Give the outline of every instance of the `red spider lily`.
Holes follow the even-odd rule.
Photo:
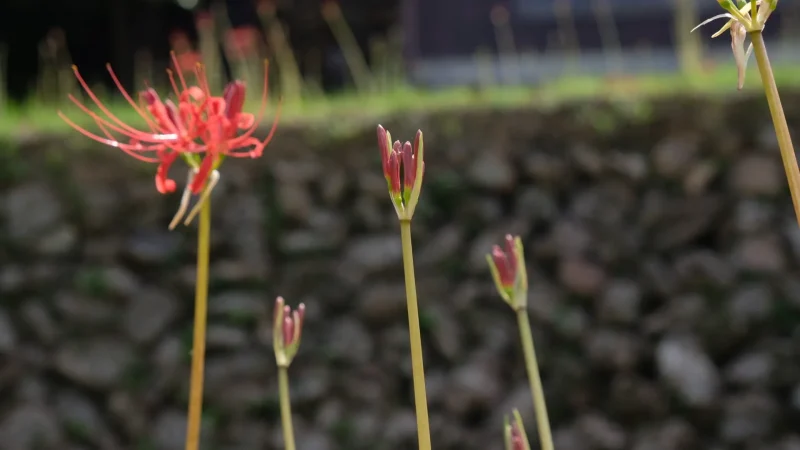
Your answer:
[[[167,172],[178,155],[184,155],[196,171],[188,188],[194,194],[200,193],[206,185],[210,173],[221,161],[224,156],[258,158],[273,137],[280,116],[280,104],[268,136],[262,141],[252,136],[263,116],[267,102],[268,82],[266,70],[260,108],[257,120],[253,114],[241,112],[245,97],[245,84],[239,80],[228,84],[221,96],[213,96],[210,92],[203,66],[199,64],[194,67],[197,85],[189,86],[183,76],[177,56],[173,52],[172,61],[176,69],[179,83],[176,82],[172,72],[168,71],[177,104],[169,99],[162,101],[155,89],[150,88],[140,93],[138,104],[120,83],[109,64],[107,68],[116,86],[127,102],[146,123],[148,130],[139,130],[125,123],[110,111],[91,90],[78,71],[77,67],[73,66],[73,72],[86,93],[102,114],[95,113],[73,96],[68,96],[76,106],[94,120],[102,135],[91,132],[78,125],[59,111],[59,116],[71,126],[84,135],[100,143],[118,148],[137,159],[159,164],[156,175],[156,188],[161,193],[173,192],[176,187],[175,181],[168,178]],[[197,165],[195,155],[204,155],[202,161]]]
[[[505,251],[498,245],[493,246],[492,252],[491,256],[493,260],[499,276],[500,283],[505,290],[513,289],[516,280],[518,267],[517,255],[514,238],[510,235],[506,235],[505,240]]]

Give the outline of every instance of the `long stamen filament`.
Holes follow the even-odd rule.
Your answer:
[[[197,172],[197,169],[189,169],[188,174],[185,190],[184,188],[178,210],[169,225],[169,230],[173,230],[178,224],[183,217],[186,212],[188,208],[191,195],[190,186]]]
[[[212,191],[218,182],[220,178],[220,174],[218,170],[213,170],[210,175],[208,183],[206,187],[199,198],[196,204],[192,210],[186,218],[184,225],[188,226],[192,221],[196,215],[201,211],[202,205],[206,202]]]

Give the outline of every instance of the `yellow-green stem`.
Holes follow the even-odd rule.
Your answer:
[[[788,126],[768,56],[762,33],[758,31],[750,34],[758,67],[764,88],[776,134],[779,147],[788,182],[793,205],[798,223],[800,226],[800,173]]]
[[[279,388],[280,406],[284,440],[285,446],[285,450],[295,450],[295,442],[292,422],[292,418],[290,396],[288,374],[288,367],[281,366],[278,368]]]
[[[542,450],[553,450],[552,434],[549,421],[544,394],[535,351],[529,320],[525,309],[518,309],[516,312],[525,361],[532,395],[535,412],[540,443]]]
[[[409,324],[410,346],[412,365],[413,384],[419,446],[419,450],[431,450],[430,432],[424,371],[416,287],[411,236],[411,220],[400,220],[403,261]]]
[[[186,442],[186,450],[199,450],[200,436],[202,410],[205,350],[206,344],[207,306],[209,262],[211,218],[211,209],[210,198],[204,202],[200,212],[198,234],[196,289],[190,386],[188,420]]]

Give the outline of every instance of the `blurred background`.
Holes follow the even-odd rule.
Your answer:
[[[276,137],[260,160],[226,161],[215,197],[203,449],[281,449],[276,373],[269,335],[272,302],[277,294],[309,307],[302,348],[290,371],[300,450],[412,449],[416,446],[399,235],[380,167],[374,128],[380,122],[403,140],[420,128],[425,132],[427,176],[413,225],[433,438],[436,449],[482,450],[502,447],[502,415],[519,407],[534,443],[535,425],[513,314],[496,296],[483,256],[509,232],[523,236],[532,280],[529,307],[558,450],[800,450],[800,240],[773,130],[753,60],[744,91],[738,91],[728,35],[710,40],[720,21],[689,34],[696,23],[721,11],[714,0],[113,0],[0,0],[0,450],[167,450],[183,448],[194,278],[194,228],[166,230],[179,199],[157,194],[153,185],[154,167],[90,142],[56,117],[59,109],[84,126],[94,125],[67,99],[70,93],[85,101],[71,64],[118,116],[140,126],[105,70],[109,62],[127,90],[169,87],[165,71],[175,50],[178,70],[189,75],[202,60],[214,90],[235,77],[249,83],[248,109],[255,110],[269,59],[270,116],[281,97],[285,109]],[[800,3],[783,0],[764,33],[792,133],[800,128],[800,55],[797,24]]]

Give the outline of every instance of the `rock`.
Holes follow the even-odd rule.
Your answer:
[[[631,370],[635,368],[639,360],[642,349],[641,343],[634,334],[620,332],[612,330],[601,330],[589,334],[586,339],[585,344],[590,361],[597,367],[612,369],[618,371],[622,371]]]
[[[384,426],[383,440],[392,448],[407,448],[415,443],[417,439],[417,432],[416,417],[413,411],[409,410],[399,410],[386,419]]]
[[[13,408],[0,423],[0,440],[3,444],[3,448],[21,450],[39,448],[58,448],[64,443],[63,434],[57,419],[50,408],[34,404],[22,404]]]
[[[146,289],[129,301],[124,316],[124,327],[127,334],[134,342],[141,343],[151,342],[164,332],[177,317],[180,307],[178,299],[167,291],[152,289]]]
[[[218,349],[231,350],[243,348],[248,344],[248,337],[245,331],[239,327],[211,324],[207,330],[207,347],[210,349]]]
[[[611,323],[618,323],[629,324],[633,323],[638,319],[641,300],[641,291],[636,283],[631,280],[623,279],[617,279],[611,281],[605,290],[601,298],[598,313],[600,320]]]
[[[731,318],[734,324],[741,326],[745,326],[767,320],[774,310],[774,296],[769,286],[761,283],[751,283],[739,287],[731,296],[728,306]]]
[[[735,384],[748,387],[765,387],[770,380],[774,370],[775,364],[772,355],[766,352],[753,352],[742,355],[735,360],[726,368],[725,373],[727,380]]]
[[[395,233],[390,234],[375,235],[353,240],[348,246],[342,264],[350,271],[356,271],[371,272],[383,270],[398,265],[402,260],[402,250],[400,237]]]
[[[372,356],[373,352],[373,341],[370,335],[361,323],[355,320],[348,318],[343,318],[330,323],[324,333],[324,350],[334,358],[354,364],[366,364]]]
[[[690,195],[697,195],[702,194],[708,191],[710,185],[718,175],[719,169],[718,165],[710,161],[702,161],[702,162],[695,164],[690,168],[683,181],[683,187],[685,192]]]
[[[482,188],[495,191],[506,192],[513,190],[516,183],[516,172],[512,163],[507,156],[499,154],[495,152],[484,152],[473,161],[468,171],[469,181],[474,184]]]
[[[307,221],[313,209],[313,203],[308,191],[307,187],[300,183],[293,182],[281,183],[277,184],[277,198],[281,208],[282,213],[289,218],[297,221],[303,223]]]
[[[364,287],[363,292],[358,301],[356,308],[357,312],[364,322],[370,326],[378,326],[398,321],[404,318],[406,314],[406,293],[404,283],[399,282],[394,284],[382,283],[372,284]]]
[[[119,314],[114,303],[104,299],[95,298],[67,291],[57,295],[54,302],[56,308],[64,318],[75,324],[80,324],[98,326],[102,326],[114,323],[119,319]]]
[[[243,291],[226,291],[228,292],[213,296],[209,300],[208,311],[210,316],[220,318],[224,318],[235,323],[250,322],[254,322],[261,318],[272,314],[273,305],[275,300],[265,297],[262,293]]]
[[[26,300],[21,309],[22,320],[28,325],[39,340],[46,344],[53,344],[59,335],[59,330],[52,316],[42,303],[36,300]],[[2,335],[2,312],[0,312],[0,335]],[[0,350],[2,346],[0,343]]]
[[[447,308],[435,306],[430,309],[431,320],[433,324],[431,328],[432,339],[432,343],[439,352],[448,360],[452,362],[458,362],[463,351],[463,336],[461,324],[456,320]]]
[[[7,192],[2,206],[6,224],[6,232],[12,241],[30,242],[30,240],[39,237],[46,232],[51,231],[57,226],[63,215],[62,207],[60,201],[53,191],[47,185],[36,183],[30,183],[16,187]]]
[[[723,416],[720,427],[720,435],[724,441],[729,443],[760,442],[769,436],[774,426],[774,421],[779,411],[778,406],[769,395],[759,392],[749,392],[733,395],[724,401]]]
[[[626,440],[626,436],[622,427],[597,414],[588,414],[579,418],[577,422],[577,427],[585,437],[591,447],[606,450],[625,449]]]
[[[663,140],[656,145],[652,152],[654,169],[657,174],[666,178],[673,178],[683,175],[690,166],[698,150],[698,140],[689,136],[681,136],[679,137],[669,137]]]
[[[528,187],[522,189],[520,194],[518,194],[514,209],[514,213],[515,217],[519,217],[530,221],[532,227],[542,222],[548,223],[556,218],[558,211],[558,206],[553,195],[542,189],[534,187]]]
[[[750,233],[761,232],[767,230],[773,222],[775,214],[775,208],[771,205],[762,201],[750,200],[744,200],[737,203],[734,215],[734,221],[736,229],[741,233]],[[792,231],[797,230],[797,224],[793,223],[790,227]]]
[[[117,383],[134,361],[133,350],[128,345],[113,337],[99,337],[88,342],[70,341],[56,351],[55,364],[60,373],[75,382],[91,388],[103,389],[112,387]]]
[[[690,424],[681,419],[673,418],[651,427],[644,428],[642,431],[638,432],[634,439],[633,450],[682,450],[686,448],[691,448],[696,439],[695,434]]]
[[[72,251],[78,239],[77,232],[74,227],[65,224],[58,227],[42,236],[37,242],[36,249],[43,255],[52,257],[57,256],[64,255]]]
[[[135,232],[127,238],[126,247],[126,253],[136,262],[145,265],[158,265],[167,263],[176,256],[181,247],[182,243],[181,234],[170,232],[165,226],[164,230],[140,230]]]
[[[659,374],[669,387],[675,391],[683,402],[692,407],[702,408],[710,406],[717,400],[720,390],[720,384],[719,375],[716,367],[709,357],[693,340],[686,338],[667,337],[660,341],[656,349],[656,361]]]
[[[15,349],[17,342],[17,333],[10,317],[6,311],[0,308],[0,354],[10,353]]]
[[[449,412],[459,417],[466,417],[470,412],[491,409],[501,388],[500,383],[490,364],[480,360],[474,360],[459,368],[453,374],[449,391],[445,395],[445,406]]]
[[[571,258],[562,261],[559,266],[559,279],[561,284],[568,290],[576,294],[588,297],[596,295],[604,288],[606,277],[605,273],[601,267],[582,259]]]
[[[733,190],[738,193],[747,196],[774,196],[783,189],[785,184],[783,171],[777,157],[762,155],[750,155],[742,158],[735,164],[731,173],[731,185]]]
[[[786,263],[784,254],[780,243],[776,236],[769,234],[758,235],[741,239],[734,249],[731,257],[735,265],[742,270],[764,273],[777,273],[784,269]]]
[[[555,151],[551,152],[533,151],[526,155],[523,165],[527,175],[531,177],[538,186],[557,185],[563,185],[569,181],[570,165],[562,155],[561,157],[561,152]]]
[[[70,434],[79,436],[81,440],[91,442],[103,448],[120,448],[110,429],[97,409],[89,400],[73,390],[60,393],[57,397],[55,407],[61,422]]]
[[[457,254],[464,242],[464,233],[460,226],[449,226],[444,228],[429,240],[433,244],[425,246],[419,250],[418,255],[415,255],[415,263],[420,267],[436,265],[446,261],[452,258],[458,258]]]

